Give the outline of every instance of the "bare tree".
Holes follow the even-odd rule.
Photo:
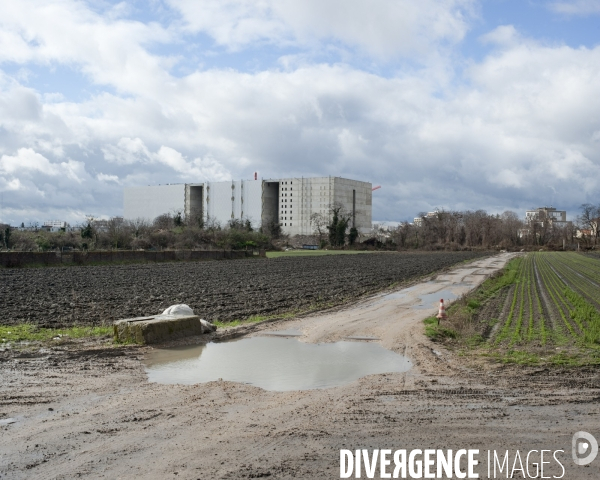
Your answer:
[[[323,242],[323,237],[327,230],[327,226],[329,222],[327,217],[320,213],[314,212],[310,217],[310,221],[315,233],[319,238],[319,244],[321,245]]]
[[[596,206],[588,203],[581,205],[581,214],[577,218],[579,225],[590,231],[590,237],[595,245],[597,242],[598,237],[600,233],[599,231],[600,221],[600,206]]]
[[[168,212],[164,214],[160,215],[154,219],[153,223],[153,227],[160,230],[169,230],[174,227],[174,223],[173,218]]]
[[[106,235],[109,241],[111,247],[116,249],[130,246],[131,231],[121,217],[115,217],[108,220]]]
[[[523,223],[515,212],[511,211],[504,211],[500,217],[501,221],[501,236],[505,243],[505,247],[518,245],[520,241],[519,231],[523,228]]]

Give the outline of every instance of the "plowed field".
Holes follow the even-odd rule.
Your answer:
[[[191,306],[197,314],[208,320],[228,321],[256,316],[266,316],[342,303],[368,293],[383,289],[395,283],[414,279],[463,261],[483,256],[475,252],[444,252],[440,253],[393,253],[325,256],[319,257],[239,260],[158,264],[6,269],[0,270],[0,324],[10,325],[24,322],[48,327],[107,324],[116,319],[159,313],[171,304],[185,303]]]

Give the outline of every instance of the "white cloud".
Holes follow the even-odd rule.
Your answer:
[[[98,83],[109,83],[117,89],[93,94],[80,101],[43,93],[25,85],[26,76],[0,74],[0,190],[5,192],[3,214],[17,222],[61,216],[55,213],[109,215],[122,213],[122,186],[248,178],[257,170],[266,178],[287,175],[338,175],[367,180],[384,187],[374,196],[374,218],[400,220],[434,208],[520,209],[551,202],[566,207],[597,200],[600,190],[600,118],[600,48],[549,47],[522,37],[512,25],[500,26],[480,39],[500,47],[458,75],[451,58],[384,77],[346,64],[312,64],[309,56],[284,68],[244,73],[224,68],[193,72],[181,78],[169,76],[165,60],[147,49],[155,31],[159,40],[176,36],[178,25],[163,27],[123,19],[127,12],[114,11],[111,18],[88,10],[84,3],[63,0],[36,4],[28,0],[26,6],[39,6],[29,22],[16,3],[0,5],[0,32],[13,35],[0,50],[0,62],[16,58],[25,63],[74,65]],[[302,45],[308,52],[314,44],[345,43],[380,58],[416,51],[419,43],[435,57],[447,51],[439,44],[457,42],[468,28],[465,17],[470,2],[372,2],[366,11],[363,3],[318,3],[312,2],[203,2],[200,16],[192,13],[192,3],[179,2],[189,28],[207,33],[231,49],[267,43]],[[381,24],[381,32],[368,27]]]
[[[502,46],[514,46],[523,40],[513,25],[500,25],[490,32],[480,37],[480,39],[483,43],[494,44]]]
[[[97,179],[102,182],[113,182],[117,184],[121,183],[119,179],[116,175],[108,175],[101,173],[97,175]]]
[[[553,10],[557,12],[572,15],[583,15],[596,14],[600,13],[600,1],[596,0],[574,0],[570,1],[555,1],[550,3],[549,7]]]
[[[162,65],[165,59],[149,54],[143,46],[172,40],[170,33],[155,23],[144,24],[139,22],[102,16],[93,12],[82,2],[74,0],[21,0],[17,2],[0,2],[0,62],[8,61],[23,64],[29,62],[45,65],[56,63],[78,66],[94,83],[111,85],[124,92],[136,92],[155,87],[156,83],[167,81],[169,77]]]
[[[181,153],[174,149],[166,146],[161,146],[157,153],[152,156],[158,162],[163,163],[182,175],[183,178],[198,178],[210,181],[216,181],[231,180],[231,174],[217,161],[211,158],[196,158],[189,162]]]
[[[137,163],[147,163],[150,159],[151,155],[144,143],[140,138],[132,139],[128,137],[123,137],[118,141],[116,145],[107,145],[102,148],[104,155],[104,157],[107,161],[124,165],[129,165]]]
[[[146,164],[146,168],[152,163],[165,165],[185,178],[195,178],[209,181],[230,180],[232,176],[225,167],[213,158],[198,158],[188,161],[181,152],[162,144],[156,153],[151,152],[140,138],[133,139],[125,137],[119,140],[116,146],[107,145],[102,148],[106,161],[123,165]],[[104,178],[109,177],[104,174]]]
[[[51,131],[67,156],[85,164],[94,177],[67,168],[68,162],[41,162],[39,169],[55,172],[60,167],[61,182],[74,175],[90,190],[114,192],[105,208],[120,213],[119,186],[188,181],[223,180],[248,177],[257,169],[267,178],[282,175],[344,175],[384,185],[379,195],[388,200],[374,206],[393,220],[435,207],[524,208],[540,202],[554,189],[562,202],[577,206],[600,189],[600,159],[594,137],[600,126],[596,112],[600,110],[600,49],[550,48],[531,44],[508,47],[469,68],[470,86],[446,90],[443,97],[436,95],[437,86],[425,71],[401,78],[384,78],[342,66],[311,65],[292,71],[274,71],[245,74],[228,70],[201,71],[177,81],[173,88],[166,87],[159,101],[141,98],[121,98],[106,94],[81,103],[53,102],[42,106],[41,120],[22,121],[11,132],[18,141],[26,143]],[[26,171],[19,172],[11,170],[27,190]],[[99,211],[104,200],[99,196],[88,209]],[[408,197],[406,184],[416,185]],[[39,160],[39,152],[26,151]],[[61,121],[49,122],[50,114]]]
[[[61,174],[61,166],[56,164],[52,164],[48,159],[29,148],[20,148],[15,156],[3,155],[0,159],[0,172],[3,174],[13,174],[27,172],[37,172],[51,176],[55,176]]]
[[[398,55],[427,55],[435,44],[441,42],[457,43],[465,36],[475,0],[423,0],[416,2],[409,0],[380,0],[369,2],[358,0],[302,0],[206,0],[200,3],[193,0],[169,0],[170,4],[181,12],[190,30],[208,33],[218,44],[234,50],[243,48],[254,43],[268,42],[280,46],[298,45],[316,46],[318,41],[339,42],[380,58],[389,58]]]

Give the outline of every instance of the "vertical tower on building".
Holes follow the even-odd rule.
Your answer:
[[[284,233],[291,235],[311,235],[315,229],[311,219],[315,213],[328,218],[333,207],[338,207],[350,216],[350,225],[365,233],[371,229],[372,211],[372,183],[337,177],[290,177],[277,179],[212,182],[125,188],[124,196],[124,218],[129,219],[145,218],[150,221],[160,215],[180,213],[189,219],[201,218],[205,221],[216,221],[224,225],[233,220],[249,221],[257,229],[270,223],[278,223]]]

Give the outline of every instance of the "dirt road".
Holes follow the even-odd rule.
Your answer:
[[[243,384],[220,381],[190,386],[148,384],[141,360],[149,347],[114,347],[104,343],[67,344],[33,353],[0,352],[0,419],[14,418],[15,423],[0,425],[0,479],[135,478],[301,478],[306,479],[339,478],[340,449],[472,449],[501,451],[562,450],[568,479],[598,478],[600,461],[576,468],[571,461],[571,437],[580,429],[600,437],[600,377],[594,369],[566,371],[499,366],[475,367],[466,365],[461,358],[434,345],[422,333],[422,319],[434,312],[439,297],[458,295],[472,288],[505,263],[509,255],[501,255],[462,266],[408,291],[375,296],[341,310],[289,321],[237,328],[249,335],[260,335],[269,330],[295,328],[303,332],[302,342],[330,342],[352,335],[380,337],[382,346],[408,356],[415,365],[409,372],[368,376],[345,386],[322,390],[271,392]],[[544,475],[560,475],[560,470],[549,468]]]

